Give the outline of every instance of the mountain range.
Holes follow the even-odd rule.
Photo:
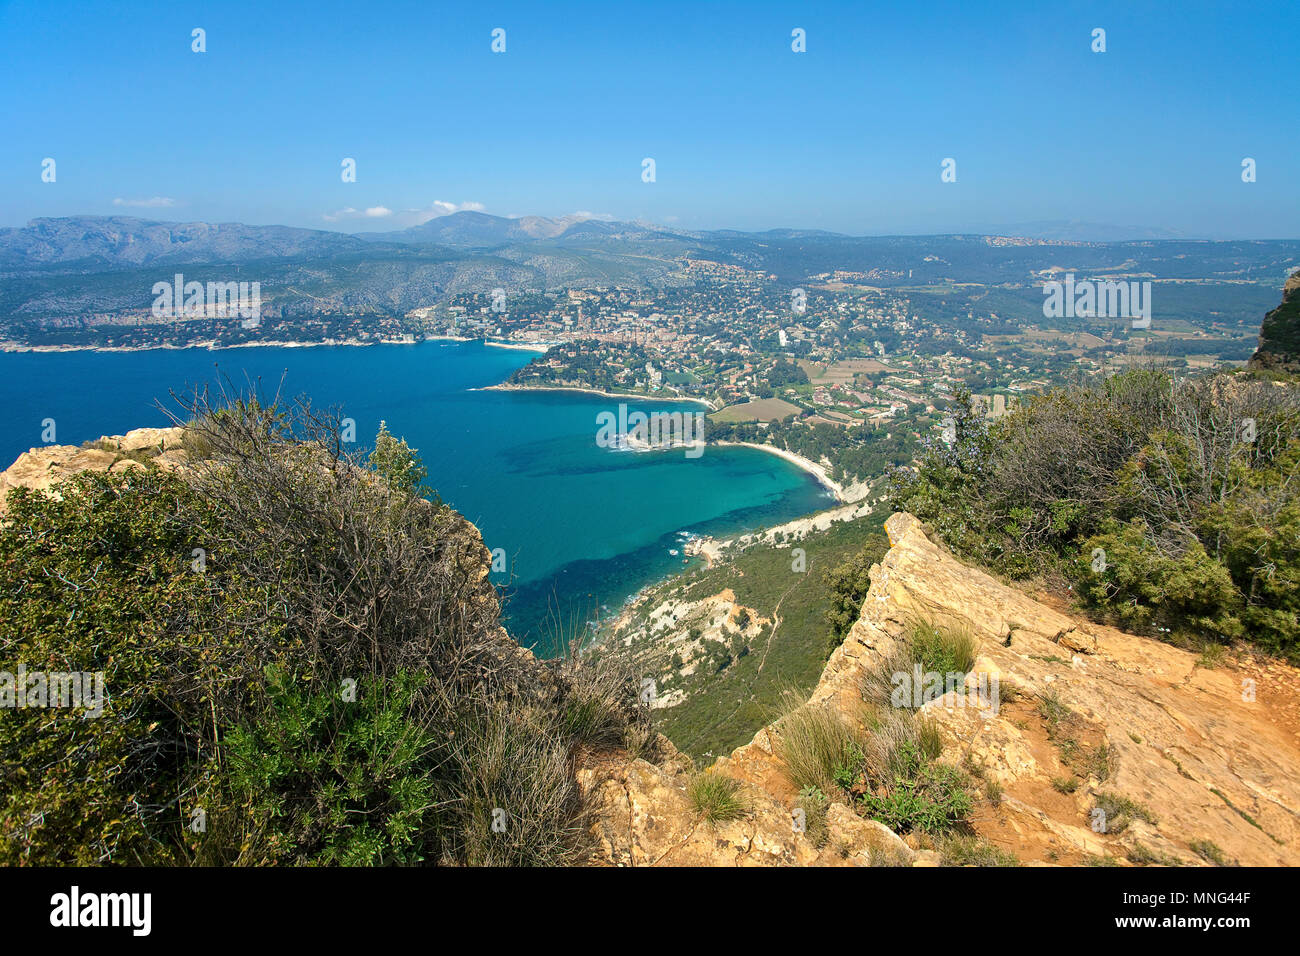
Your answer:
[[[1300,261],[1300,240],[1217,241],[1149,238],[1118,242],[1020,238],[997,235],[857,236],[798,229],[693,231],[579,216],[510,218],[463,210],[397,232],[353,234],[275,225],[155,221],[123,216],[39,218],[22,227],[0,228],[0,323],[23,325],[73,321],[77,316],[148,308],[153,284],[179,271],[199,281],[257,280],[264,296],[296,312],[345,310],[405,312],[463,292],[554,290],[597,287],[672,287],[695,281],[682,270],[687,259],[711,261],[769,275],[782,284],[816,286],[838,272],[880,288],[911,288],[913,298],[959,283],[1013,289],[1028,302],[1051,270],[1103,275],[1266,285],[1273,289]],[[1253,301],[1244,314],[1259,314]]]

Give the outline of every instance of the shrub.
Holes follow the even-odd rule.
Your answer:
[[[957,552],[1018,579],[1065,570],[1074,580],[1084,608],[1101,618],[1131,629],[1186,641],[1196,637],[1224,641],[1243,636],[1272,652],[1300,660],[1300,487],[1291,478],[1300,471],[1300,387],[1220,373],[1178,382],[1162,371],[1137,368],[1088,387],[1063,388],[1030,399],[991,426],[972,419],[965,394],[955,397],[956,442],[930,445],[915,473],[899,472],[891,477],[891,505],[914,513]],[[1094,550],[1106,551],[1106,570],[1092,571]]]
[[[1208,840],[1196,840],[1189,844],[1190,849],[1200,857],[1215,866],[1223,867],[1236,865],[1226,857],[1226,855],[1218,845]]]
[[[904,744],[895,751],[889,779],[883,786],[863,794],[862,799],[865,814],[899,833],[917,830],[928,833],[945,832],[965,822],[973,808],[968,779],[961,769],[933,761],[915,744]]]
[[[385,422],[381,421],[374,447],[369,456],[369,465],[395,490],[411,494],[419,494],[428,474],[415,449],[410,449],[405,440],[397,439],[389,433]]]
[[[1154,827],[1159,822],[1150,809],[1138,802],[1126,797],[1111,793],[1099,793],[1095,795],[1094,808],[1104,812],[1104,832],[1119,833],[1126,829],[1133,819],[1139,819]]]
[[[922,674],[937,673],[947,678],[951,675],[964,675],[970,671],[977,654],[977,641],[968,631],[938,626],[931,622],[922,620],[913,624],[905,635],[897,641],[891,651],[864,673],[862,688],[863,698],[881,707],[895,707],[896,675],[905,675],[909,682],[914,680],[915,669],[919,666]],[[905,707],[912,708],[915,702],[914,695],[906,694]]]
[[[565,863],[585,851],[586,827],[572,766],[575,747],[608,740],[639,721],[622,680],[601,673],[597,664],[543,666],[521,652],[500,629],[498,596],[483,571],[488,555],[476,530],[448,508],[392,485],[343,451],[337,419],[298,404],[235,399],[216,409],[198,395],[189,409],[188,444],[205,452],[183,480],[152,467],[68,478],[51,494],[14,491],[0,533],[0,613],[16,634],[9,652],[31,669],[104,672],[109,696],[103,715],[93,720],[65,709],[21,709],[0,720],[0,861],[36,864]]]
[[[840,565],[825,573],[825,580],[830,593],[828,610],[824,613],[830,630],[827,647],[827,655],[841,643],[861,614],[862,606],[870,587],[869,571],[872,565],[879,562],[888,550],[888,541],[883,535],[873,534],[861,550]]]
[[[955,834],[942,840],[940,844],[941,863],[946,866],[1015,867],[1021,864],[1013,854],[995,847],[972,835]]]
[[[797,810],[802,810],[806,836],[815,847],[820,848],[825,845],[829,836],[827,817],[829,806],[829,798],[817,787],[806,787],[801,790],[795,804]]]

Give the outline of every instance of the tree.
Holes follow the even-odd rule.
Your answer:
[[[414,495],[420,493],[428,473],[416,450],[410,448],[404,439],[397,439],[388,432],[385,421],[381,421],[375,441],[375,447],[369,457],[369,465],[396,490]]]

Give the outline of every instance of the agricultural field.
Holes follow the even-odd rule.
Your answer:
[[[797,414],[802,410],[798,406],[779,398],[755,399],[755,400],[726,407],[710,415],[715,421],[733,423],[779,421]]]

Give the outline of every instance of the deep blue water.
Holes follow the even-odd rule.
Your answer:
[[[515,638],[545,654],[556,617],[568,624],[617,607],[630,594],[682,567],[681,533],[725,534],[785,521],[829,505],[828,495],[810,476],[774,455],[746,448],[710,448],[693,460],[680,450],[640,453],[614,451],[596,445],[597,413],[617,410],[618,399],[572,393],[514,393],[476,390],[504,379],[533,355],[474,343],[429,342],[411,346],[157,350],[127,353],[0,353],[0,468],[42,440],[42,420],[54,418],[57,443],[73,444],[142,426],[169,424],[156,402],[168,403],[168,393],[227,376],[243,387],[246,375],[260,381],[262,394],[274,394],[283,374],[285,395],[308,394],[316,405],[336,406],[356,421],[358,443],[370,444],[381,420],[418,450],[429,471],[429,485],[479,527],[489,548],[503,548],[509,569],[493,578],[507,588],[506,622]],[[632,409],[667,410],[665,403],[628,403]]]

